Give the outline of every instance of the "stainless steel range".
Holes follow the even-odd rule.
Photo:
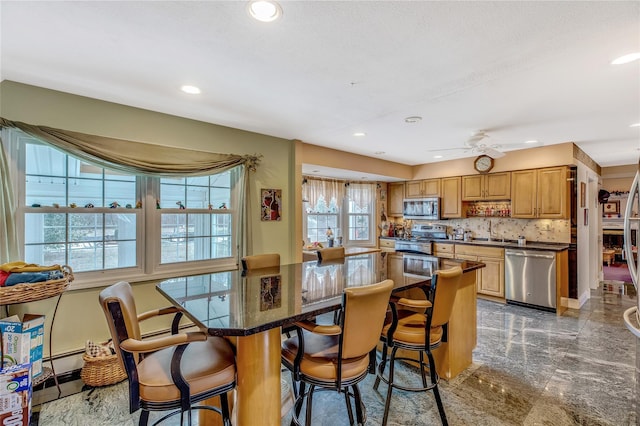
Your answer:
[[[447,226],[443,225],[421,224],[414,224],[411,229],[411,238],[405,239],[400,239],[395,241],[395,250],[399,252],[405,252],[432,255],[432,241],[446,239],[447,237]]]

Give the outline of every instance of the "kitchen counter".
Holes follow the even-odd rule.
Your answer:
[[[505,240],[507,241],[495,240],[489,241],[485,239],[475,239],[470,241],[458,240],[449,240],[437,239],[432,242],[443,243],[485,246],[520,249],[534,250],[563,251],[569,248],[569,243],[554,243],[529,241],[524,245],[519,245],[517,241]],[[401,239],[396,237],[380,237],[381,239],[394,240]]]
[[[345,247],[345,257],[363,254],[367,254],[379,252],[382,250],[374,247],[359,247],[351,246],[349,247]],[[309,261],[318,259],[317,254],[317,250],[309,249],[303,249],[303,261]]]

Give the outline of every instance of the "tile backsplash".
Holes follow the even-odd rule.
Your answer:
[[[448,226],[450,232],[459,227],[467,231],[471,231],[473,238],[488,238],[491,230],[491,238],[497,240],[501,239],[510,240],[517,240],[519,236],[524,236],[527,241],[547,242],[570,243],[571,239],[570,232],[570,220],[564,220],[540,219],[535,220],[527,219],[518,219],[503,217],[495,217],[489,218],[483,217],[481,218],[453,219],[444,221],[430,222]]]

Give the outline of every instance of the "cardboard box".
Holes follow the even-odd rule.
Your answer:
[[[2,342],[3,356],[1,368],[6,368],[14,365],[27,364],[31,363],[31,369],[32,379],[40,376],[43,371],[42,363],[44,340],[44,329],[45,315],[24,314],[22,318],[16,315],[6,318],[0,320],[0,332],[2,335]]]
[[[0,425],[5,426],[29,426],[31,414],[32,385],[29,364],[21,364],[0,370]]]

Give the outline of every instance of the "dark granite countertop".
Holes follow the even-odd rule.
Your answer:
[[[211,335],[249,335],[335,310],[340,307],[344,289],[378,282],[387,278],[389,255],[380,252],[350,256],[340,260],[325,262],[313,261],[254,270],[247,273],[236,270],[168,279],[158,284],[157,289],[175,305],[183,308],[186,315],[199,325],[208,328]],[[484,263],[464,260],[444,259],[431,256],[404,255],[410,278],[395,282],[394,291],[398,291],[430,284],[431,275],[434,271],[460,265],[465,273],[484,267]]]
[[[515,240],[495,240],[489,241],[486,239],[474,239],[470,241],[458,240],[445,240],[440,239],[431,241],[439,243],[474,245],[481,246],[498,247],[508,249],[546,250],[551,251],[561,251],[569,249],[569,243],[538,242],[534,241],[527,241],[525,245],[519,245]],[[385,239],[397,240],[401,238],[393,237],[385,237],[381,236],[380,238]]]

